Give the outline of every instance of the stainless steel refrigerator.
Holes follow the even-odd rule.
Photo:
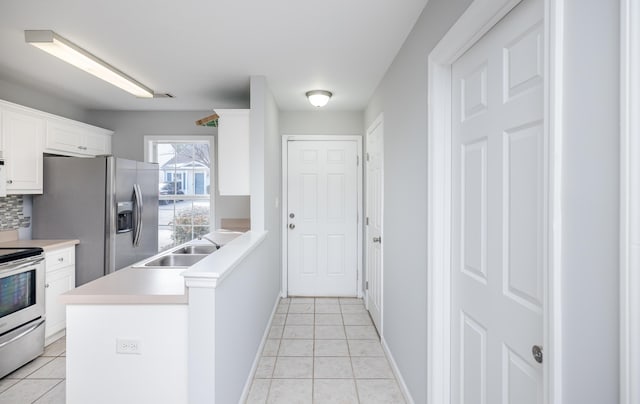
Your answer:
[[[81,285],[134,263],[157,253],[158,199],[158,164],[147,163],[111,157],[82,158],[53,156],[46,156],[43,161],[44,183],[43,194],[34,196],[32,218],[32,238],[37,239],[79,239],[80,243],[76,249],[76,285]]]

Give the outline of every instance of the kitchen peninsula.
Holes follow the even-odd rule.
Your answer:
[[[61,299],[67,306],[67,403],[95,402],[97,396],[102,402],[171,403],[197,402],[192,386],[200,377],[208,378],[210,386],[228,384],[223,378],[231,376],[214,371],[222,362],[214,353],[234,348],[221,346],[235,340],[234,335],[243,331],[232,326],[218,326],[238,314],[238,299],[249,299],[241,291],[252,294],[251,279],[259,280],[259,253],[267,232],[253,232],[241,233],[220,231],[210,233],[206,236],[223,247],[188,267],[152,267],[144,266],[185,246],[214,246],[208,240],[195,240],[96,280],[64,294]],[[248,374],[241,372],[238,377],[246,378]],[[221,392],[211,391],[217,397]]]

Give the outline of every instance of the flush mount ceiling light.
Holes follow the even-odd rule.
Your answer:
[[[326,105],[331,97],[332,93],[328,91],[324,90],[313,90],[307,92],[306,95],[309,101],[313,106],[318,107],[322,107]]]
[[[50,30],[25,30],[25,38],[26,42],[65,61],[66,62],[140,98],[153,98],[153,91],[99,58],[62,37]]]

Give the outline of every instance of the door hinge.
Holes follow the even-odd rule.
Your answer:
[[[355,156],[357,157],[357,166],[359,166],[359,155]]]
[[[367,216],[365,220],[367,227],[369,224],[369,219]]]
[[[365,281],[365,290],[368,290],[369,288],[369,282],[367,281]]]
[[[370,161],[370,157],[369,153],[366,153],[366,161],[369,162]]]

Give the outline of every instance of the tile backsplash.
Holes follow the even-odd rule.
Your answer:
[[[25,216],[24,201],[24,195],[10,195],[5,197],[0,197],[0,230],[16,230],[30,228],[31,224],[31,216]]]

